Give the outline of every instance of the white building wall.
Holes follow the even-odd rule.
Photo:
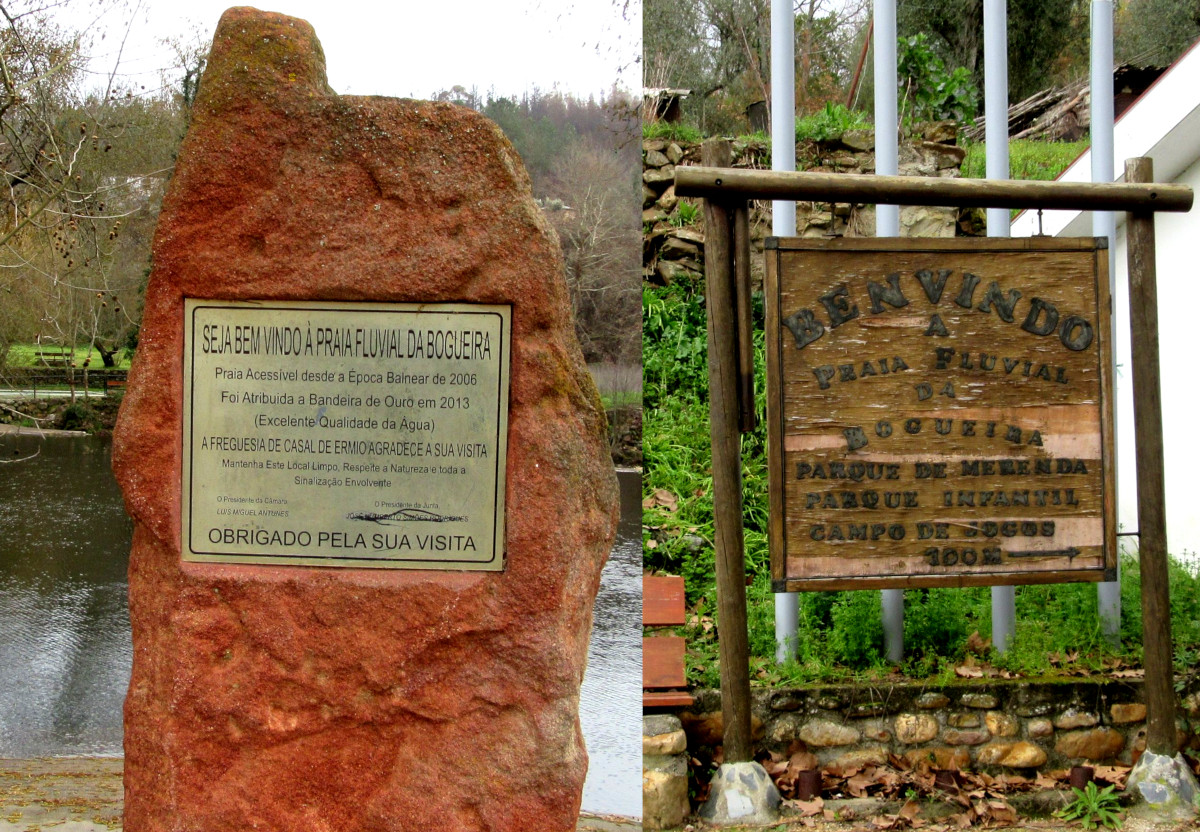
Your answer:
[[[1191,506],[1194,495],[1200,492],[1200,447],[1190,426],[1200,405],[1200,375],[1190,375],[1195,361],[1190,358],[1188,342],[1200,322],[1192,313],[1192,297],[1200,277],[1200,206],[1187,213],[1156,213],[1157,277],[1166,490],[1168,550],[1176,556],[1200,557],[1200,511]],[[1188,185],[1200,193],[1200,44],[1187,52],[1119,118],[1114,132],[1114,168],[1119,182],[1123,180],[1125,159],[1145,155],[1153,159],[1155,181]],[[1117,272],[1114,311],[1116,319],[1118,492],[1120,531],[1131,532],[1137,529],[1137,502],[1129,322],[1127,256],[1124,215],[1118,212],[1116,250],[1110,253],[1110,265]],[[1089,236],[1092,228],[1091,212],[1045,211],[1041,230],[1053,236]],[[1061,182],[1089,182],[1091,165],[1088,151],[1059,176]],[[1027,210],[1012,222],[1013,238],[1038,234],[1037,212]]]
[[[1196,294],[1200,287],[1200,208],[1187,213],[1159,213],[1155,222],[1162,406],[1163,414],[1168,551],[1177,556],[1200,552],[1200,511],[1196,507],[1196,498],[1200,493],[1200,443],[1197,439],[1196,424],[1200,414],[1200,374],[1196,373],[1197,360],[1189,342],[1200,333],[1200,321],[1195,314]],[[1129,316],[1126,233],[1123,221],[1118,227],[1117,244],[1109,263],[1116,269],[1117,291],[1113,308],[1117,315],[1117,421],[1119,516],[1122,531],[1137,530],[1137,506]],[[1200,191],[1200,161],[1196,161],[1173,181]]]

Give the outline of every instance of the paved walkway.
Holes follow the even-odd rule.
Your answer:
[[[110,832],[122,829],[122,760],[118,758],[53,758],[28,760],[0,759],[0,832]],[[640,823],[616,817],[583,815],[580,819],[577,832],[630,832],[641,829]]]

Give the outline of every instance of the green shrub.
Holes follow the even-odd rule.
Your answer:
[[[84,430],[93,431],[98,429],[100,425],[100,420],[98,415],[90,405],[82,402],[75,402],[64,408],[57,421],[58,428],[64,430]]]
[[[936,121],[951,119],[959,123],[970,121],[975,115],[979,92],[968,70],[964,66],[948,72],[941,59],[932,51],[923,32],[899,41],[897,70],[902,97],[902,119],[905,123]]]
[[[904,632],[905,653],[911,662],[925,660],[925,664],[931,671],[936,670],[937,663],[932,658],[947,659],[960,657],[969,634],[981,627],[972,611],[973,591],[957,588],[936,588],[907,592],[905,597]]]
[[[875,666],[881,663],[884,650],[882,629],[880,625],[881,611],[880,593],[873,591],[852,591],[839,593],[831,608],[831,627],[828,637],[831,659],[840,664],[859,670]]]

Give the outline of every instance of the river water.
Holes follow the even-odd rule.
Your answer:
[[[118,756],[122,749],[122,706],[130,672],[132,652],[127,606],[127,569],[132,529],[110,469],[110,444],[92,437],[45,439],[0,435],[0,460],[38,454],[17,464],[0,463],[0,757]],[[591,762],[583,799],[584,810],[633,816],[641,815],[640,762],[640,486],[638,473],[621,473],[622,519],[617,544],[603,572],[581,701],[581,719]]]

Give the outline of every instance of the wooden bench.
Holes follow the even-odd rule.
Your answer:
[[[66,347],[60,347],[44,346],[37,349],[35,355],[37,359],[53,366],[67,366],[73,357],[73,350]]]
[[[685,638],[671,635],[657,635],[643,638],[643,708],[685,706],[693,704],[693,698],[687,691],[684,656],[686,648]],[[643,623],[644,627],[677,626],[686,623],[683,577],[669,576],[643,576]]]
[[[124,379],[119,379],[105,378],[104,383],[104,390],[106,395],[111,395],[116,391],[124,392],[128,382]]]

